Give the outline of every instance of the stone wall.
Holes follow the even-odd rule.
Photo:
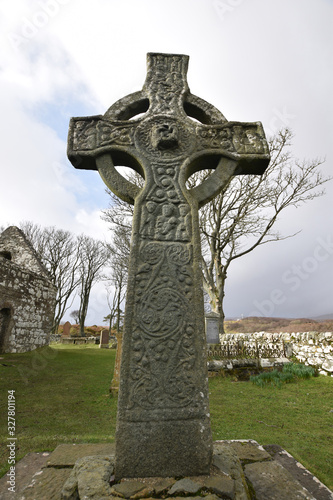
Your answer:
[[[24,270],[12,263],[4,261],[0,266],[1,277],[0,286],[0,310],[8,310],[9,319],[4,341],[4,351],[13,353],[18,352],[25,352],[48,344],[52,325],[54,307],[55,291],[44,277],[38,275]]]
[[[34,249],[33,248],[26,238],[23,232],[15,226],[10,226],[0,235],[0,256],[22,268],[37,274],[45,274],[46,270],[39,260]]]
[[[258,332],[251,334],[240,333],[219,335],[223,352],[226,352],[228,346],[230,352],[237,352],[242,346],[246,352],[252,352],[255,357],[257,352],[275,352],[279,355],[292,356],[304,364],[314,366],[318,368],[320,374],[333,376],[333,332],[319,333],[314,332],[298,333],[272,333]]]
[[[51,334],[49,338],[49,343],[61,343],[61,334]]]
[[[49,344],[49,338],[51,331],[55,305],[56,290],[49,278],[47,272],[39,260],[30,244],[26,239],[22,231],[15,227],[10,227],[0,235],[0,352],[26,352]]]
[[[63,344],[79,345],[86,344],[94,344],[98,345],[99,343],[99,339],[95,337],[83,337],[78,336],[74,337],[62,337],[60,341]]]

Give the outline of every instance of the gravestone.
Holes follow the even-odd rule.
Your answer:
[[[217,195],[229,182],[234,174],[262,174],[269,163],[269,153],[262,126],[259,122],[253,123],[228,122],[215,107],[190,93],[187,82],[188,56],[150,53],[147,57],[147,76],[143,89],[119,100],[103,115],[71,119],[68,142],[68,157],[76,168],[97,170],[108,187],[123,200],[134,204],[134,210],[123,340],[117,422],[115,478],[158,476],[191,476],[209,473],[212,453],[212,444],[208,400],[208,388],[198,209]],[[127,165],[145,177],[145,183],[142,188],[127,180],[116,170],[115,165]],[[187,190],[186,182],[192,173],[204,169],[214,169],[212,175],[199,186]],[[142,113],[137,119],[130,119]]]
[[[63,331],[62,336],[66,336],[66,337],[70,336],[71,323],[68,320],[64,325],[63,327]]]
[[[206,337],[208,345],[209,344],[216,344],[220,343],[219,332],[219,324],[220,316],[218,313],[210,312],[205,315]]]
[[[100,342],[99,347],[102,348],[109,348],[109,330],[107,329],[105,329],[101,331],[100,336]]]

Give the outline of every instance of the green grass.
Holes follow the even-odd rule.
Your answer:
[[[1,355],[0,366],[0,414],[0,465],[6,467],[8,454],[7,443],[8,434],[7,423],[7,402],[8,390],[15,390],[16,406],[17,461],[29,452],[51,451],[60,443],[77,443],[112,442],[114,438],[116,417],[116,399],[109,396],[109,389],[113,373],[115,350],[99,349],[94,346],[71,346],[53,345],[52,348],[44,348],[30,353]],[[0,468],[0,476],[6,469]]]
[[[214,440],[227,439],[254,439],[262,445],[269,444],[277,444],[283,447],[331,489],[333,489],[333,397],[333,377],[319,376],[284,385],[282,389],[272,385],[261,388],[249,382],[235,382],[229,377],[215,377],[210,379],[210,407],[213,436]]]
[[[51,451],[60,443],[112,442],[114,438],[116,418],[116,399],[109,395],[109,387],[112,378],[115,354],[114,350],[100,349],[96,346],[82,346],[54,345],[31,353],[1,355],[0,364],[0,430],[1,454],[0,458],[1,476],[7,469],[8,450],[6,446],[8,434],[7,423],[7,402],[8,390],[15,390],[16,412],[17,461],[29,452]],[[283,447],[330,488],[333,489],[333,412],[332,394],[333,390],[333,378],[321,376],[285,385],[282,389],[272,386],[260,388],[249,382],[235,382],[229,377],[215,377],[210,380],[210,402],[213,439],[255,439],[261,444],[277,444]]]

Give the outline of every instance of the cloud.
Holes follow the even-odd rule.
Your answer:
[[[17,99],[17,87],[7,81],[1,80],[1,106],[5,119],[1,120],[0,131],[2,142],[2,186],[7,186],[2,191],[0,202],[0,224],[16,223],[27,218],[46,226],[55,225],[78,232],[82,232],[87,229],[87,224],[79,221],[75,217],[82,209],[80,203],[82,199],[89,197],[86,207],[87,215],[96,214],[97,209],[95,188],[85,184],[80,173],[71,166],[66,157],[66,142],[58,137],[57,131],[46,124],[36,120],[30,106],[32,101],[22,102],[23,98]],[[103,189],[98,198],[102,200],[104,193]],[[95,173],[96,181],[99,174]]]
[[[218,107],[229,120],[262,121],[266,130],[274,131],[287,124],[295,131],[294,152],[301,158],[326,157],[325,172],[331,173],[333,150],[331,138],[333,122],[331,91],[333,84],[333,72],[331,62],[332,31],[330,26],[333,4],[324,0],[272,0],[266,3],[261,0],[242,1],[170,0],[166,3],[149,0],[97,0],[93,3],[76,0],[15,0],[0,7],[0,27],[3,49],[0,54],[0,99],[2,114],[0,128],[2,147],[1,181],[0,224],[29,219],[44,225],[54,225],[80,233],[109,237],[108,226],[99,220],[99,211],[109,205],[103,184],[97,173],[75,170],[66,159],[66,140],[69,117],[101,114],[119,98],[142,87],[146,76],[145,57],[149,50],[190,54],[188,80],[192,92]],[[317,237],[325,237],[332,225],[332,205],[333,187],[331,183],[325,197],[296,210],[292,210],[279,222],[283,234],[303,229],[303,233],[292,240],[265,246],[232,266],[228,278],[226,302],[226,314],[234,316],[253,309],[252,299],[264,300],[274,288],[281,288],[281,276],[296,263],[311,255]],[[275,310],[280,316],[292,312],[318,314],[324,313],[323,308],[330,307],[325,297],[332,297],[332,279],[328,279],[330,261],[321,264],[292,296],[283,288],[288,299]]]
[[[107,242],[110,240],[111,234],[110,232],[106,231],[107,226],[105,222],[101,218],[101,212],[98,210],[87,212],[83,207],[76,212],[75,218],[76,226],[79,227],[82,232],[96,239]]]

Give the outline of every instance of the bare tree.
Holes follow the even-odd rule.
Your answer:
[[[276,230],[275,225],[282,211],[291,206],[297,207],[324,194],[323,184],[331,179],[323,177],[319,169],[324,160],[318,159],[301,161],[293,157],[290,148],[293,135],[288,128],[280,131],[268,141],[271,155],[271,161],[263,176],[237,176],[233,178],[228,186],[211,202],[200,210],[199,221],[200,226],[203,258],[202,262],[204,290],[208,293],[212,310],[220,314],[220,332],[223,332],[224,318],[223,302],[225,294],[225,285],[230,265],[235,260],[249,253],[259,246],[269,242],[278,241],[294,236],[298,233],[284,236]],[[207,174],[200,173],[196,175],[200,178]]]
[[[117,316],[117,331],[119,333],[121,312],[121,305],[126,294],[127,280],[130,251],[131,232],[134,207],[128,203],[122,200],[107,189],[106,191],[110,197],[110,204],[109,208],[103,211],[102,219],[108,223],[112,232],[112,242],[107,245],[110,252],[112,275],[109,279],[114,288],[114,295],[109,286],[108,303],[111,312],[116,307],[114,314]],[[140,174],[133,171],[126,175],[127,179],[138,186],[142,187],[145,181]],[[112,316],[109,321],[113,320]]]
[[[102,279],[103,275],[103,270],[110,257],[110,251],[104,243],[87,236],[82,235],[78,238],[80,243],[79,258],[80,264],[79,268],[80,278],[80,289],[79,293],[80,299],[79,320],[80,326],[80,335],[84,337],[84,327],[87,314],[91,290],[94,284]]]
[[[114,320],[116,320],[116,324],[117,334],[120,330],[120,325],[121,317],[123,312],[121,308],[121,305],[124,299],[125,293],[124,294],[125,283],[122,281],[116,282],[114,287],[108,287],[107,302],[109,307],[110,313],[103,319],[108,320],[109,324],[109,328],[110,332],[113,324],[114,326]]]
[[[120,261],[118,254],[113,254],[111,248],[111,259],[112,277],[110,278],[111,286],[108,287],[108,294],[107,301],[110,309],[110,313],[109,318],[110,330],[114,318],[117,318],[116,322],[117,334],[120,330],[120,323],[122,312],[121,305],[124,300],[126,292],[127,279],[128,269],[128,265],[127,260],[123,266],[121,259]]]
[[[122,276],[122,281],[123,283],[127,281],[127,277],[128,271],[130,250],[131,232],[131,225],[127,226],[124,224],[118,225],[114,223],[112,234],[112,243],[107,244],[110,253],[113,270],[113,278],[114,280],[116,275],[117,277]],[[131,218],[130,221],[131,224]]]
[[[105,190],[110,197],[110,204],[108,209],[102,211],[102,219],[108,223],[113,234],[113,243],[109,247],[112,254],[112,258],[114,265],[118,264],[125,268],[127,273],[128,268],[130,248],[132,221],[134,210],[134,206],[122,200],[108,189]],[[143,187],[144,183],[143,177],[138,173],[134,171],[131,171],[125,175],[128,180],[139,187]]]
[[[70,314],[70,316],[75,322],[77,325],[79,322],[79,310],[73,310]]]
[[[22,230],[29,241],[33,247],[42,263],[43,263],[46,268],[47,264],[44,258],[45,254],[45,247],[47,243],[47,234],[50,228],[43,228],[39,225],[34,223],[31,221],[24,221],[19,224],[20,229]]]
[[[42,228],[42,227],[29,221],[20,224],[21,229],[36,250],[37,254],[49,273],[50,278],[57,290],[55,310],[52,329],[53,334],[57,332],[61,320],[65,313],[72,304],[74,298],[74,294],[79,284],[79,276],[78,272],[79,262],[79,247],[80,243],[76,237],[71,232],[51,227]]]
[[[106,193],[110,196],[110,201],[109,208],[102,211],[102,219],[109,224],[112,231],[117,228],[122,228],[125,233],[130,237],[126,239],[130,239],[132,224],[132,219],[134,211],[134,206],[122,200],[111,191],[108,189],[106,189]]]
[[[107,301],[110,311],[110,313],[103,318],[104,323],[105,322],[107,321],[109,325],[108,328],[109,328],[109,332],[111,332],[112,327],[115,316],[116,306],[116,295],[114,294],[109,294],[108,290]]]

